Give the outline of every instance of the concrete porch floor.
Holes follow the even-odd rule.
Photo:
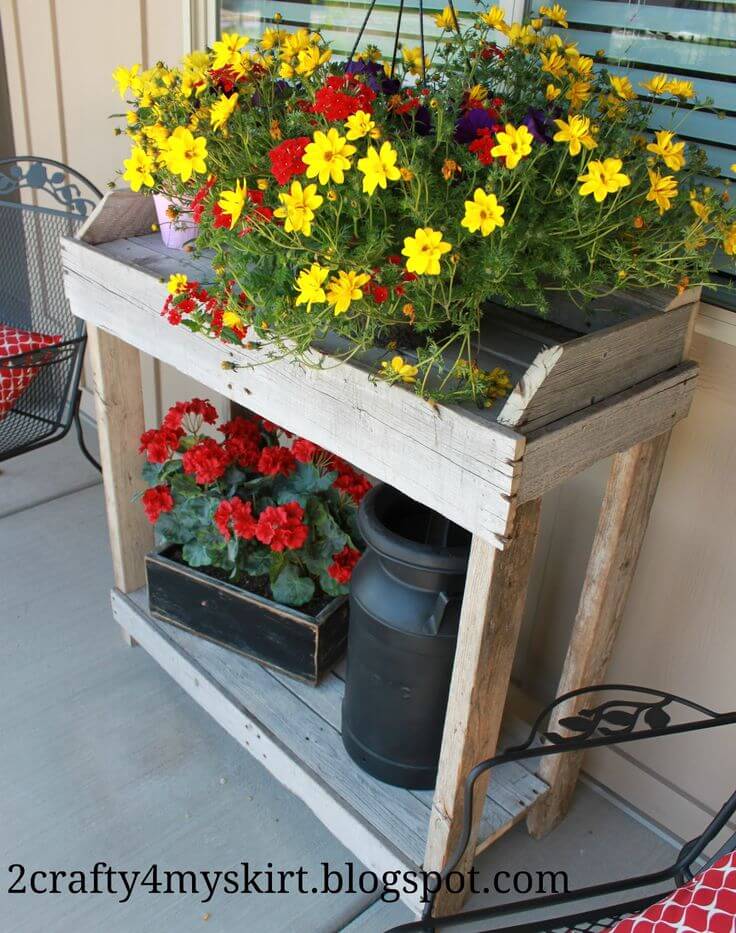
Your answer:
[[[100,480],[70,439],[0,466],[0,617],[3,649],[0,653],[0,861],[0,930],[15,933],[65,933],[195,931],[279,933],[283,931],[377,933],[412,918],[405,906],[378,902],[375,895],[217,894],[205,905],[195,895],[135,893],[126,904],[107,894],[10,894],[12,863],[35,869],[89,870],[99,860],[119,869],[145,871],[155,862],[161,870],[226,870],[246,861],[255,866],[318,871],[323,860],[340,867],[352,857],[307,810],[195,704],[142,650],[126,648],[110,614],[111,570]],[[499,870],[565,870],[572,888],[661,867],[672,861],[675,850],[658,835],[590,789],[582,786],[567,821],[544,841],[534,842],[520,825],[482,855],[478,867],[483,877]],[[470,904],[478,907],[486,898],[478,896]]]

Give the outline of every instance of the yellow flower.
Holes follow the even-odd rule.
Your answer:
[[[550,19],[562,28],[568,28],[567,15],[567,11],[556,2],[551,8],[546,6],[540,6],[539,11],[540,14]]]
[[[673,176],[661,176],[659,172],[648,169],[648,173],[650,182],[650,189],[646,196],[646,200],[655,202],[659,209],[660,215],[671,208],[671,200],[677,196],[678,191],[677,186],[677,182]]]
[[[479,19],[487,26],[494,29],[499,30],[503,27],[506,27],[504,10],[499,6],[495,5],[489,8],[487,12],[479,14]]]
[[[411,74],[416,75],[420,74],[422,70],[422,53],[420,47],[406,48],[402,48],[402,56],[405,64]],[[424,66],[429,67],[430,61],[428,56],[424,57]]]
[[[729,227],[724,231],[723,248],[725,253],[729,255],[736,255],[736,222]]]
[[[574,57],[571,64],[574,69],[581,77],[588,78],[591,76],[594,63],[592,58],[586,57],[588,56],[578,55],[580,56]]]
[[[298,52],[298,63],[296,69],[297,74],[306,76],[310,76],[322,65],[331,59],[332,53],[330,49],[320,50],[317,45],[311,45],[308,49]]]
[[[322,204],[324,200],[322,196],[317,193],[317,186],[313,184],[302,187],[301,183],[293,180],[289,193],[283,192],[279,194],[279,199],[284,206],[274,210],[274,217],[285,218],[284,231],[302,233],[306,236],[311,236],[311,223],[314,218],[314,213]]]
[[[454,159],[445,159],[442,166],[441,173],[445,181],[451,181],[454,176],[463,172],[461,167]]]
[[[406,270],[419,275],[438,275],[440,271],[440,259],[442,255],[450,251],[453,245],[442,240],[442,231],[436,231],[429,227],[416,229],[414,237],[405,237],[402,255],[407,256]]]
[[[482,103],[487,99],[488,92],[486,88],[481,85],[475,84],[465,92],[465,101],[467,105]]]
[[[331,181],[337,184],[342,184],[344,180],[344,172],[351,167],[351,162],[349,157],[355,153],[356,148],[348,143],[346,139],[334,127],[329,129],[327,133],[320,131],[315,132],[312,143],[306,146],[303,160],[307,167],[307,177],[311,178],[318,177],[320,184],[326,184]]]
[[[165,154],[167,168],[174,174],[178,174],[185,183],[191,179],[193,173],[201,174],[207,171],[206,163],[207,151],[205,137],[199,137],[195,138],[189,130],[181,126],[176,128],[169,139]]]
[[[581,81],[573,81],[565,96],[570,102],[570,110],[575,110],[580,108],[588,99],[590,95],[591,86],[589,82]]]
[[[636,94],[629,78],[624,76],[610,75],[609,79],[614,92],[623,100],[632,100],[636,99]]]
[[[690,207],[699,219],[706,223],[709,221],[712,209],[698,200],[695,192],[690,192]]]
[[[400,170],[396,165],[397,153],[389,142],[384,142],[379,151],[372,146],[368,148],[366,157],[359,160],[357,164],[358,170],[364,174],[362,190],[370,196],[374,193],[377,186],[386,189],[388,181],[398,180],[401,176]]]
[[[494,157],[505,157],[507,169],[512,169],[516,167],[521,159],[531,153],[533,137],[525,125],[515,128],[512,124],[507,123],[504,130],[496,134],[497,145],[492,148],[491,153]]]
[[[160,124],[154,125],[142,128],[144,135],[162,152],[166,149],[170,133],[167,128]]]
[[[240,315],[233,311],[228,310],[224,312],[222,322],[224,327],[231,328],[242,326],[242,319]]]
[[[257,188],[262,191],[268,190],[270,183],[269,179],[265,177],[257,178]]]
[[[277,46],[281,45],[286,34],[283,30],[270,28],[264,29],[264,31],[259,41],[261,48],[265,50],[269,50]]]
[[[348,117],[345,125],[347,132],[346,139],[353,141],[368,136],[375,139],[380,137],[380,130],[378,130],[375,123],[372,119],[370,114],[362,110],[360,110]]]
[[[534,45],[538,39],[531,27],[517,23],[513,23],[508,27],[501,30],[507,37],[510,44],[524,48],[525,47]]]
[[[562,92],[560,88],[556,87],[553,83],[548,84],[545,92],[545,96],[547,101],[551,102],[557,99]]]
[[[297,279],[296,286],[299,293],[296,299],[296,305],[306,304],[309,312],[313,303],[323,303],[327,300],[323,285],[329,273],[329,269],[321,266],[317,263],[313,263],[309,269],[301,271]]]
[[[411,384],[416,382],[418,371],[418,367],[405,362],[403,357],[397,355],[392,358],[390,364],[384,360],[381,364],[383,374],[393,381],[400,381]]]
[[[577,156],[583,147],[589,150],[593,149],[597,144],[591,133],[590,119],[581,115],[572,115],[567,123],[559,118],[554,121],[559,131],[553,136],[554,142],[564,142],[568,144],[570,156]]]
[[[646,82],[639,82],[640,86],[656,96],[668,93],[669,78],[663,74],[659,74],[654,76]]]
[[[234,111],[238,100],[238,94],[233,94],[228,98],[224,93],[210,106],[210,120],[212,128],[216,130],[224,129],[227,122]]]
[[[125,171],[123,174],[123,179],[129,182],[132,191],[136,192],[140,190],[141,186],[154,187],[154,181],[153,172],[155,165],[154,160],[140,147],[134,147],[131,151],[130,158],[123,161]]]
[[[362,273],[338,271],[337,277],[332,277],[328,283],[327,296],[328,303],[333,306],[335,316],[345,313],[349,308],[352,301],[360,300],[363,296],[362,286],[368,283],[370,279],[370,275]]]
[[[241,58],[240,51],[250,40],[248,36],[232,33],[223,32],[220,40],[215,41],[212,46],[213,57],[212,68],[216,70],[229,67],[229,66],[238,67],[241,63]]]
[[[671,79],[667,84],[666,88],[666,92],[674,96],[680,97],[683,100],[689,100],[696,96],[693,84],[691,81],[675,79]]]
[[[167,286],[169,294],[175,295],[183,292],[188,283],[188,280],[186,275],[179,273],[174,273],[170,275]]]
[[[555,78],[559,79],[563,77],[567,70],[567,61],[565,56],[556,51],[552,51],[549,55],[541,53],[542,66],[541,70],[551,75]]]
[[[400,171],[401,179],[406,182],[410,182],[414,180],[414,173],[409,169],[405,167],[402,167],[398,170]]]
[[[235,189],[225,190],[221,192],[218,205],[223,212],[230,216],[230,229],[233,229],[242,212],[244,206],[247,199],[247,189],[244,181],[237,180]]]
[[[279,75],[281,79],[287,80],[291,79],[295,77],[296,72],[293,66],[286,62],[281,62],[279,70]]]
[[[443,30],[458,30],[458,25],[453,11],[449,6],[444,8],[441,12],[435,15],[434,20],[437,27]]]
[[[126,93],[129,89],[133,89],[137,81],[137,76],[141,65],[135,64],[130,69],[120,66],[115,69],[112,74],[113,79],[117,84],[120,97],[124,98]]]
[[[735,163],[730,166],[730,170],[735,173],[736,173],[736,163]]]
[[[622,188],[630,185],[630,178],[625,174],[621,173],[622,161],[616,158],[607,158],[603,160],[593,160],[588,163],[588,172],[578,176],[578,181],[583,182],[579,190],[581,197],[592,193],[597,203],[602,202],[608,194],[617,192]]]
[[[498,227],[503,227],[505,222],[503,216],[505,208],[498,204],[496,196],[492,193],[488,194],[481,188],[477,188],[473,195],[473,200],[464,201],[465,213],[461,225],[473,233],[479,230],[484,237],[489,235]]]
[[[684,154],[685,142],[673,143],[674,133],[670,131],[657,131],[655,134],[656,142],[646,146],[647,151],[651,152],[660,157],[668,168],[673,171],[678,171],[683,168],[686,163]]]

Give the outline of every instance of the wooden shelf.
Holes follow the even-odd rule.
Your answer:
[[[306,685],[148,615],[147,594],[144,588],[128,595],[112,590],[113,615],[120,625],[222,726],[286,787],[301,798],[324,824],[363,863],[376,872],[417,869],[423,861],[432,801],[432,791],[410,791],[379,782],[358,768],[344,750],[340,735],[341,710],[344,682],[338,671],[328,675],[318,687]],[[480,828],[478,850],[484,848],[525,817],[531,805],[544,795],[548,786],[530,770],[519,764],[509,764],[494,770]],[[420,907],[414,896],[404,898],[411,908]],[[512,740],[502,735],[501,747]]]

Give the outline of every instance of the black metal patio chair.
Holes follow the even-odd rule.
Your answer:
[[[717,713],[699,704],[668,693],[629,685],[602,685],[582,689],[560,696],[541,712],[524,742],[476,765],[469,774],[465,784],[463,802],[463,834],[442,875],[443,882],[457,868],[468,845],[473,815],[473,790],[479,777],[497,765],[561,754],[580,753],[589,749],[702,730],[736,723],[736,712]],[[724,829],[736,811],[736,796],[734,792],[698,837],[685,844],[673,864],[658,871],[617,881],[606,881],[586,888],[467,911],[442,918],[433,918],[437,892],[430,895],[421,920],[393,928],[389,933],[453,930],[472,924],[476,930],[524,933],[599,933],[619,921],[637,914],[693,879],[694,875],[736,849],[736,833],[730,836],[717,853],[699,865],[705,851]],[[605,693],[620,694],[595,706],[582,708],[573,716],[559,720],[566,734],[546,731],[544,725],[556,707],[574,697]],[[581,902],[606,899],[606,906],[573,907]],[[674,721],[685,712],[698,714],[698,718]],[[523,918],[507,922],[504,918],[519,914]],[[653,886],[666,886],[655,893],[650,893]]]
[[[79,413],[81,393],[79,386],[86,340],[84,324],[73,316],[64,293],[59,237],[74,234],[103,195],[90,181],[67,166],[49,158],[19,157],[0,159],[0,462],[62,439],[75,424],[81,452],[97,469],[101,469],[85,445]]]

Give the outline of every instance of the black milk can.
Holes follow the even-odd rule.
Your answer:
[[[342,709],[342,737],[347,752],[366,772],[387,783],[414,789],[432,788],[435,782],[457,636],[460,608],[470,548],[470,534],[431,510],[386,485],[377,485],[363,499],[357,521],[367,547],[351,578],[346,689]]]

